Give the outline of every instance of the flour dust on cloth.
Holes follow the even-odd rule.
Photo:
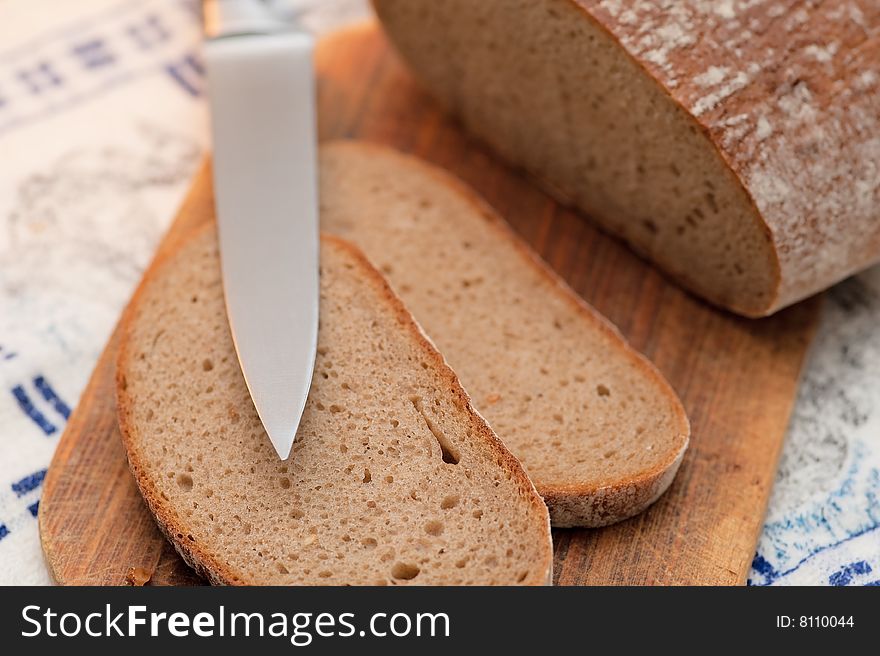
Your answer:
[[[205,82],[200,50],[201,30],[197,0],[84,0],[60,3],[54,0],[5,0],[0,25],[0,239],[0,584],[50,583],[39,545],[36,516],[44,474],[63,428],[118,317],[185,192],[206,143]],[[874,270],[831,291],[828,307],[795,413],[767,523],[750,578],[753,584],[809,583],[827,585],[868,584],[880,580],[880,413],[880,372],[875,365],[880,357],[880,273]],[[365,0],[276,0],[273,4],[318,33],[367,14]]]

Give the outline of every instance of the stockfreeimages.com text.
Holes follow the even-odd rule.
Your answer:
[[[114,611],[108,603],[102,611],[85,614],[74,612],[60,612],[34,605],[25,606],[21,611],[26,627],[22,632],[23,637],[47,636],[52,637],[73,637],[83,635],[94,637],[128,637],[169,635],[175,637],[197,636],[206,638],[231,636],[288,638],[294,646],[307,646],[317,637],[403,637],[407,636],[450,637],[450,622],[447,613],[373,613],[360,629],[353,613],[262,613],[230,612],[222,605],[213,612],[199,612],[191,615],[183,612],[150,612],[145,605],[126,606],[123,611]]]

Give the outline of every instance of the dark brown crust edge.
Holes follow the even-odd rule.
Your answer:
[[[676,417],[680,432],[675,436],[680,442],[680,447],[665,460],[632,476],[601,487],[589,486],[573,482],[567,485],[539,485],[538,490],[549,507],[552,525],[556,527],[600,527],[621,521],[642,512],[662,495],[674,478],[689,443],[690,424],[679,398],[664,377],[646,357],[631,347],[613,324],[601,315],[568,286],[510,227],[485,200],[461,180],[437,166],[383,145],[366,141],[339,140],[322,144],[322,150],[337,149],[370,149],[383,156],[396,158],[449,186],[466,199],[497,233],[499,238],[510,242],[526,262],[558,289],[560,294],[589,325],[603,332],[612,340],[619,344],[620,355],[626,357],[647,377],[653,380],[659,394],[666,398],[672,414]]]
[[[131,419],[131,402],[126,392],[125,371],[132,328],[141,300],[154,278],[192,243],[215,229],[210,223],[195,230],[175,246],[174,250],[155,261],[146,273],[123,315],[121,326],[120,349],[117,357],[116,386],[118,421],[130,468],[143,498],[161,530],[188,565],[214,585],[249,585],[245,577],[200,548],[199,544],[187,542],[185,525],[172,508],[164,505],[155,484],[139,465],[140,458],[135,439],[136,428]],[[518,480],[520,489],[525,492],[532,511],[545,517],[539,528],[541,541],[545,543],[544,560],[525,581],[523,585],[548,585],[552,583],[553,552],[549,517],[544,503],[519,462],[507,449],[485,420],[472,406],[470,398],[445,360],[379,272],[372,265],[361,251],[349,242],[331,235],[321,234],[322,241],[346,252],[362,266],[365,280],[369,281],[385,299],[402,329],[406,331],[436,364],[437,372],[448,384],[458,406],[467,413],[477,431],[499,455],[505,468]]]

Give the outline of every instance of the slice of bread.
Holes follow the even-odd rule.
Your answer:
[[[321,240],[321,319],[316,373],[290,460],[280,461],[262,428],[241,375],[226,321],[215,229],[200,231],[147,274],[124,319],[117,377],[119,419],[132,473],[158,524],[190,565],[216,584],[542,584],[550,580],[552,553],[547,510],[522,468],[473,408],[451,369],[427,339],[382,277],[355,248],[333,237]]]
[[[323,229],[354,241],[385,275],[458,374],[477,407],[524,466],[547,503],[554,526],[601,526],[633,516],[655,501],[672,482],[689,441],[689,423],[678,398],[656,369],[540,261],[474,193],[448,174],[417,160],[380,146],[353,142],[338,142],[323,147],[321,165],[321,213]]]

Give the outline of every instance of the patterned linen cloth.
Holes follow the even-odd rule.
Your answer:
[[[207,142],[198,4],[195,0],[5,0],[0,7],[0,402],[0,584],[50,583],[39,545],[36,517],[43,478],[60,434],[120,313],[182,198]],[[880,333],[880,272],[872,271],[842,285],[830,294],[824,322],[797,406],[767,522],[751,576],[753,584],[807,583],[839,585],[876,583],[880,577],[880,416],[874,408],[880,398]],[[363,0],[280,0],[274,3],[318,32],[367,14]]]

